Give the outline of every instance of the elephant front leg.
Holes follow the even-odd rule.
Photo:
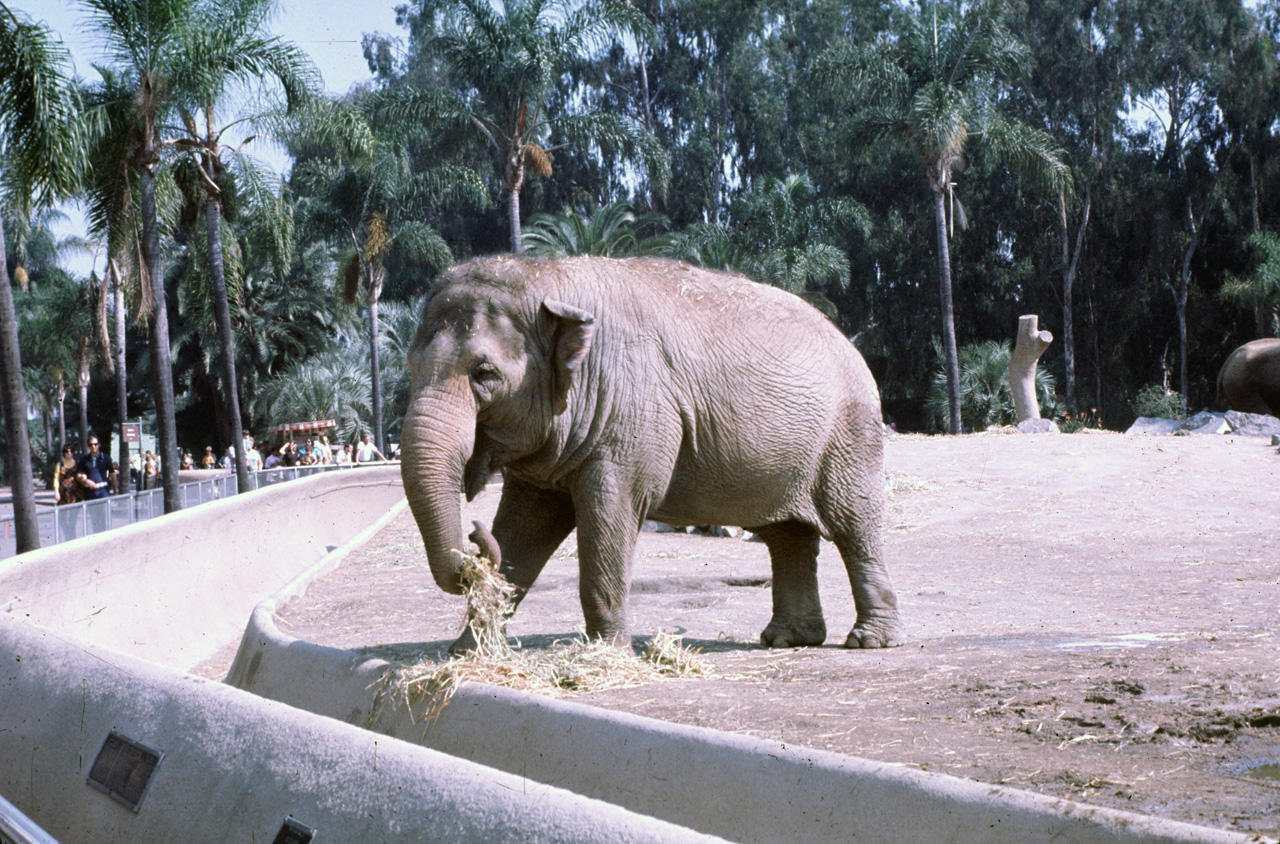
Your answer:
[[[640,522],[639,509],[628,500],[592,495],[589,503],[576,501],[580,574],[579,589],[588,638],[602,639],[620,647],[631,647],[629,593],[635,548]]]
[[[761,644],[769,648],[779,648],[822,645],[827,633],[818,591],[816,572],[820,535],[813,526],[796,522],[785,522],[755,529],[769,549],[772,571],[773,616],[761,635]]]
[[[509,477],[505,482],[502,495],[493,525],[492,536],[497,543],[501,558],[499,574],[515,588],[512,598],[511,615],[523,599],[552,555],[575,526],[574,508],[568,496],[536,488]],[[469,619],[462,633],[449,647],[449,653],[456,656],[476,650],[476,640]]]

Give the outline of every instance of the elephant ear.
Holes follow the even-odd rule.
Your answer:
[[[552,339],[553,405],[557,414],[567,409],[567,395],[591,345],[595,330],[595,320],[592,314],[561,302],[548,299],[543,301],[541,308],[544,318],[550,322]]]

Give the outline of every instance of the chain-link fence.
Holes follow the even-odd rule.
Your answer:
[[[56,544],[154,518],[164,514],[163,490],[157,488],[71,504],[42,507],[37,515],[41,548]],[[236,475],[230,474],[179,485],[179,491],[182,510],[237,494]],[[252,488],[257,489],[326,471],[335,471],[352,467],[345,465],[327,465],[277,468],[250,473]],[[16,555],[16,540],[12,515],[0,520],[0,559]]]

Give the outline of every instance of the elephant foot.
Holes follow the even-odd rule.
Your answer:
[[[476,637],[472,627],[468,624],[461,634],[448,648],[448,652],[451,657],[459,657],[484,650]],[[503,644],[499,643],[487,645],[488,650],[496,650],[500,653],[488,653],[487,656],[500,656]],[[505,642],[505,624],[502,634]]]
[[[822,645],[826,638],[826,626],[822,616],[814,618],[773,618],[760,636],[760,643],[767,648],[784,648]]]
[[[586,639],[590,641],[601,641],[620,649],[632,649],[632,638],[628,629],[613,629],[609,630],[588,628],[586,632]]]
[[[451,657],[460,657],[473,652],[477,649],[477,641],[470,626],[464,627],[462,634],[448,647],[448,652]]]
[[[896,620],[882,621],[858,622],[847,636],[844,647],[851,649],[864,649],[896,647],[902,645],[902,637],[900,627]]]

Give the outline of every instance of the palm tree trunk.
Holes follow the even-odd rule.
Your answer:
[[[155,406],[157,419],[157,448],[160,453],[164,506],[165,514],[181,510],[178,473],[179,463],[176,440],[175,399],[172,372],[171,354],[163,269],[159,245],[153,162],[147,160],[140,168],[140,206],[143,226],[142,255],[154,301],[149,323],[149,341]]]
[[[511,236],[511,246],[513,254],[519,254],[523,253],[520,217],[519,187],[509,191],[508,204],[508,213]]]
[[[7,257],[3,230],[0,226],[0,407],[3,411],[8,450],[7,466],[13,497],[16,550],[19,554],[40,548],[38,522],[36,514],[28,428],[26,424],[27,403],[22,379],[18,335],[18,328],[11,284],[7,268]]]
[[[61,376],[57,388],[56,400],[58,409],[59,431],[58,437],[59,449],[59,455],[62,446],[67,444],[66,432],[65,405],[66,390],[61,381]]]
[[[226,287],[221,238],[221,205],[217,196],[211,191],[206,199],[206,219],[209,272],[212,285],[218,334],[222,346],[221,355],[223,390],[227,405],[227,415],[230,421],[235,454],[235,467],[238,489],[241,494],[252,490],[247,468],[244,438],[241,434],[242,421],[241,417],[235,363],[235,346]]]
[[[83,451],[88,451],[89,426],[87,413],[88,391],[90,379],[89,363],[87,357],[87,348],[85,352],[86,357],[79,362],[77,383],[78,393],[79,411],[78,415],[81,444]],[[106,450],[105,440],[102,449]]]
[[[117,419],[119,431],[119,450],[120,470],[122,479],[120,489],[127,492],[132,490],[131,481],[130,446],[124,435],[125,425],[128,421],[128,395],[125,346],[126,338],[126,321],[123,282],[116,264],[113,260],[109,264],[108,271],[112,273],[115,311],[114,317],[115,365],[115,375],[117,399]]]
[[[949,417],[948,422],[949,433],[954,435],[962,432],[958,359],[956,340],[949,254],[949,247],[947,236],[945,194],[935,189],[935,220],[938,243],[938,260],[944,359],[947,383]]]
[[[383,440],[382,409],[382,397],[378,337],[379,322],[377,297],[370,296],[368,305],[369,313],[371,376],[371,407],[374,443],[382,453],[386,455],[386,446]]]

